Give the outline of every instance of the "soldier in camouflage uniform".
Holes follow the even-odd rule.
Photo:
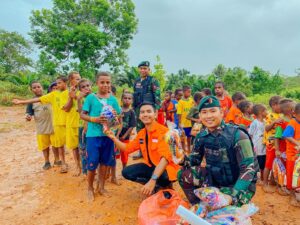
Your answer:
[[[194,189],[205,186],[211,186],[218,187],[224,193],[232,196],[234,204],[239,206],[248,203],[255,194],[258,168],[258,164],[253,149],[252,142],[247,132],[236,126],[224,123],[223,118],[223,113],[220,107],[219,101],[213,96],[207,96],[201,100],[199,105],[200,117],[205,128],[204,127],[196,137],[192,153],[184,158],[183,162],[181,163],[182,167],[178,174],[178,180],[181,187],[192,205],[200,201],[194,194]],[[206,161],[206,166],[200,166],[204,157]]]
[[[137,132],[143,128],[144,126],[142,122],[140,121],[139,117],[139,113],[140,105],[144,102],[149,102],[153,104],[157,110],[161,107],[160,89],[160,85],[157,79],[156,79],[148,74],[150,74],[150,63],[147,61],[142,61],[138,66],[140,77],[135,80],[133,88],[134,89],[133,98],[133,108],[136,114],[137,118]],[[134,159],[137,159],[141,157],[141,154],[136,155],[138,156],[134,156]]]

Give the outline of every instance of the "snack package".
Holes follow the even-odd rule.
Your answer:
[[[232,204],[232,197],[219,191],[219,189],[214,187],[202,187],[204,188],[199,188],[195,190],[194,191],[195,194],[201,201],[206,203],[209,211],[215,210]]]
[[[297,192],[300,192],[300,155],[298,155],[298,157],[295,162],[293,173],[292,186]]]
[[[107,124],[103,125],[104,126],[104,130],[110,129],[113,130],[117,130],[120,125],[119,119],[118,117],[114,115],[113,111],[114,111],[113,107],[105,103],[101,103],[104,105],[102,109],[101,116],[105,116],[106,117],[108,121]]]
[[[283,163],[280,158],[275,158],[273,164],[272,168],[273,172],[274,178],[277,184],[281,186],[285,186],[286,184],[286,169]]]
[[[167,121],[167,125],[169,129],[169,130],[166,135],[166,140],[170,147],[170,149],[172,153],[173,162],[177,164],[182,160],[184,156],[184,152],[182,148],[180,135],[178,130],[175,129],[176,125],[173,123],[169,121]]]
[[[252,203],[244,205],[241,207],[231,206],[227,206],[225,207],[208,213],[205,219],[207,221],[213,225],[251,225],[251,216],[258,212],[259,209]]]

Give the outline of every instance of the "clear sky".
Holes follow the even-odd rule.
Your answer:
[[[180,69],[185,68],[195,74],[207,74],[218,64],[223,64],[228,67],[239,66],[248,70],[256,65],[272,72],[279,70],[284,74],[295,75],[295,69],[300,68],[300,0],[294,0],[164,0],[134,0],[136,7],[136,14],[139,20],[138,31],[132,42],[128,53],[130,65],[136,65],[143,60],[149,60],[153,63],[156,55],[159,55],[168,73],[176,72]],[[24,35],[30,31],[29,17],[32,9],[51,8],[51,0],[0,0],[1,4],[0,11],[0,28],[11,31],[16,31]]]

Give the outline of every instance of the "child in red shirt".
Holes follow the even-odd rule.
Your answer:
[[[165,119],[167,123],[167,121],[174,122],[174,109],[175,107],[171,100],[172,93],[171,91],[167,91],[165,94],[165,99],[162,104],[162,110],[165,114]]]
[[[292,184],[293,174],[295,163],[295,161],[300,153],[300,103],[298,103],[295,108],[294,114],[295,118],[291,119],[288,125],[284,131],[282,137],[285,138],[286,142],[286,153],[287,159],[286,164],[287,184],[287,188],[292,191]],[[299,195],[300,195],[299,191],[299,187],[293,194],[292,199],[290,203],[291,204],[295,206],[300,207]],[[298,199],[297,197],[298,194]]]
[[[223,82],[219,81],[218,80],[215,84],[214,88],[216,96],[218,99],[220,103],[220,105],[224,113],[224,118],[226,118],[227,112],[228,114],[230,107],[231,109],[232,103],[232,102],[231,98],[227,95],[226,96],[225,84]]]

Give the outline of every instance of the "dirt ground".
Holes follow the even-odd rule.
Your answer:
[[[0,225],[14,224],[31,225],[38,224],[65,225],[82,224],[80,225],[95,224],[99,225],[110,224],[137,224],[137,214],[138,208],[143,198],[139,193],[141,186],[122,179],[120,174],[121,168],[119,162],[118,167],[118,176],[122,186],[117,186],[109,182],[107,184],[107,188],[109,195],[105,197],[97,195],[94,203],[88,203],[86,197],[86,182],[83,176],[77,177],[72,176],[73,167],[72,155],[70,151],[67,155],[67,161],[70,167],[70,172],[66,174],[60,174],[58,168],[53,168],[47,171],[42,171],[43,159],[42,154],[36,150],[35,130],[35,126],[34,122],[25,122],[24,117],[24,107],[0,107],[0,144],[1,148],[0,161]],[[277,194],[264,194],[259,186],[253,201],[260,209],[259,213],[253,217],[253,224],[262,224],[266,225],[273,224],[300,224],[300,209],[289,206],[289,198],[280,196]],[[180,191],[177,185],[176,190]]]

